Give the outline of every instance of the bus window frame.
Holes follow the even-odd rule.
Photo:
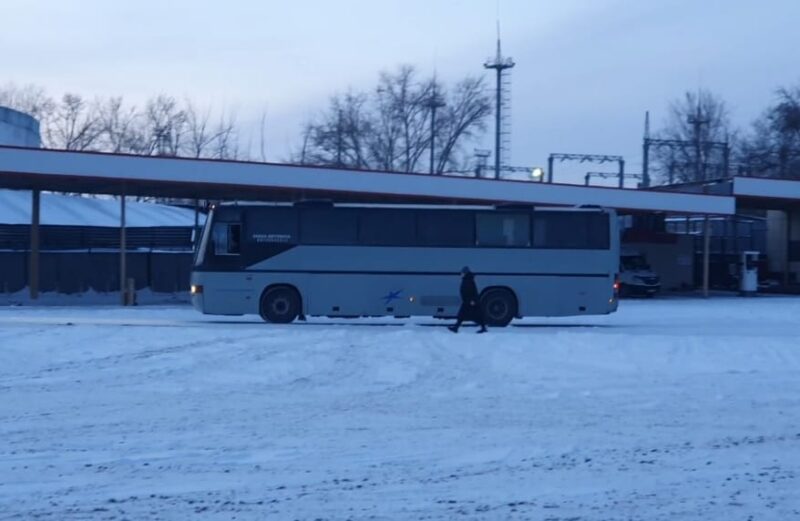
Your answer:
[[[243,227],[241,222],[217,222],[212,224],[213,227],[211,235],[213,250],[215,256],[241,256],[242,252],[242,237]],[[217,247],[219,244],[215,232],[218,226],[220,227],[224,227],[226,231],[225,236],[225,252],[218,251]],[[231,240],[232,236],[231,229],[235,227],[238,227],[238,236],[237,251],[231,251]]]
[[[479,248],[496,249],[533,249],[533,225],[532,212],[526,212],[502,210],[482,210],[474,212],[474,229],[475,243],[473,247]],[[527,239],[527,244],[502,245],[500,244],[483,244],[479,243],[479,236],[478,221],[480,215],[505,216],[509,215],[517,217],[527,217],[528,229],[525,235]]]
[[[610,220],[610,214],[604,211],[592,212],[578,212],[540,211],[532,213],[530,230],[531,234],[531,248],[539,250],[558,250],[581,251],[608,251],[612,249],[613,240],[611,236],[612,226]],[[544,217],[549,214],[554,215],[562,214],[567,215],[596,215],[603,216],[605,225],[605,231],[604,246],[599,248],[593,247],[559,245],[555,246],[537,245],[536,240],[537,239],[535,222],[537,217]],[[589,237],[589,220],[586,221],[587,231],[587,237]]]
[[[297,244],[309,246],[360,246],[359,239],[361,213],[359,209],[351,208],[339,208],[331,207],[329,208],[303,208],[296,214],[297,223],[298,237]],[[353,216],[355,223],[353,241],[328,242],[312,241],[307,239],[307,223],[305,220],[307,216],[316,212],[321,214],[328,211],[344,215]]]
[[[450,209],[426,209],[417,211],[415,216],[416,242],[416,247],[425,248],[477,248],[476,239],[477,232],[475,215],[476,211],[472,210]],[[425,228],[420,219],[432,215],[449,213],[454,215],[465,214],[469,215],[471,222],[470,230],[471,236],[469,243],[463,244],[444,244],[433,242],[426,242],[421,238],[421,230]]]

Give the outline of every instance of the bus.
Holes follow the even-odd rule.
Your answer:
[[[343,204],[312,201],[290,204],[224,204],[211,209],[196,250],[191,279],[192,305],[204,314],[225,315],[259,314],[266,322],[286,324],[310,316],[342,317],[409,316],[454,317],[459,307],[460,272],[465,265],[475,274],[485,318],[489,326],[507,326],[514,318],[607,314],[617,311],[619,252],[618,222],[614,211],[597,207],[560,209],[510,205],[486,206],[430,206]]]

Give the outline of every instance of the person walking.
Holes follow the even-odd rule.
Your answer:
[[[461,305],[458,314],[456,324],[447,327],[449,330],[456,333],[464,321],[474,321],[480,328],[476,333],[485,333],[487,330],[479,300],[479,294],[474,276],[469,267],[465,266],[461,271],[462,279],[460,287]]]

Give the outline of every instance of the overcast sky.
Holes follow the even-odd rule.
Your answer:
[[[746,127],[771,100],[777,87],[800,84],[800,0],[501,0],[471,0],[225,0],[0,0],[0,83],[39,84],[55,95],[69,91],[91,96],[121,95],[135,104],[161,92],[235,110],[241,123],[253,122],[267,109],[269,160],[283,160],[297,140],[302,121],[325,106],[329,95],[349,88],[366,89],[374,86],[379,72],[408,62],[447,81],[471,74],[485,74],[481,64],[494,52],[498,11],[502,27],[504,52],[518,63],[512,73],[512,165],[541,165],[551,152],[624,154],[631,172],[641,169],[641,138],[645,110],[650,110],[656,127],[665,119],[667,104],[688,89],[707,88],[720,94],[730,105],[734,123]],[[579,182],[588,167],[576,164],[562,169],[564,180]],[[492,148],[489,133],[483,146]]]

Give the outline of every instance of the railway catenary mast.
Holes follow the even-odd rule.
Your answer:
[[[502,152],[503,116],[503,106],[504,100],[503,93],[503,78],[506,71],[514,67],[515,63],[511,57],[505,58],[502,56],[500,34],[498,21],[498,32],[496,56],[487,60],[484,64],[484,68],[489,69],[494,69],[496,72],[496,98],[495,121],[495,179],[499,178],[502,162],[501,156]]]

